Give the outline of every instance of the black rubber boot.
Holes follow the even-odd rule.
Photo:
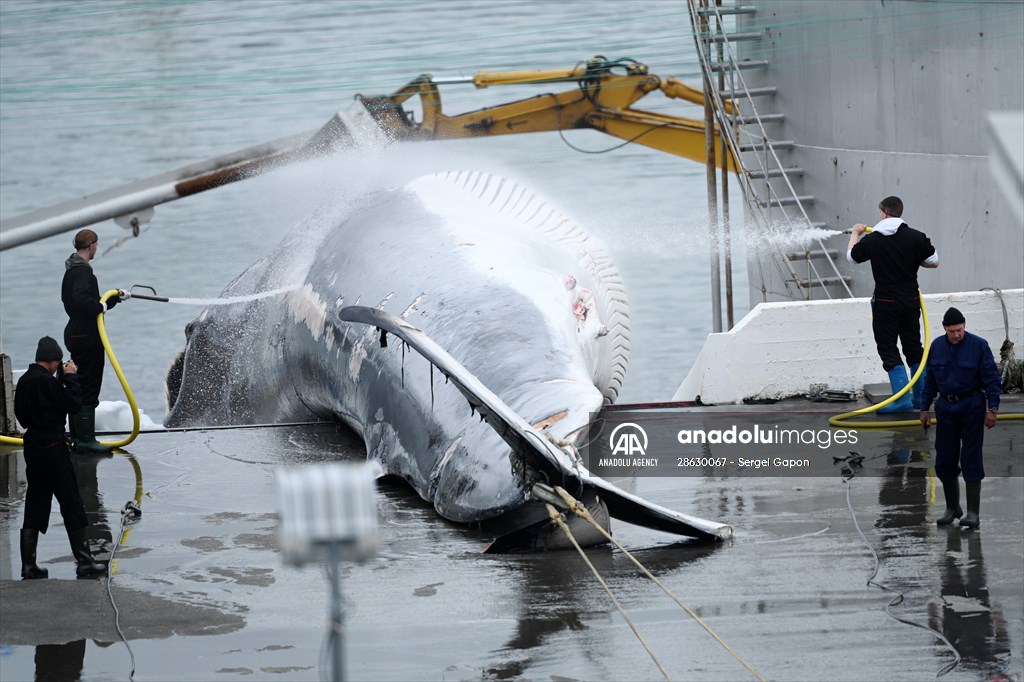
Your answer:
[[[48,576],[48,571],[37,566],[36,559],[39,531],[32,529],[21,529],[20,536],[20,550],[22,566],[21,571],[21,577],[26,580],[39,579],[46,579]]]
[[[68,434],[69,434],[72,447],[74,447],[77,443],[77,426],[76,415],[70,415],[68,421]]]
[[[960,522],[960,528],[980,528],[980,491],[981,481],[966,482],[966,496],[967,512]]]
[[[952,524],[954,520],[963,516],[963,511],[959,503],[959,478],[952,479],[940,479],[942,484],[946,503],[946,512],[936,520],[936,526],[944,526]]]
[[[85,528],[67,531],[73,555],[77,563],[76,573],[77,577],[90,577],[104,575],[107,571],[107,563],[95,561],[91,553],[85,534]]]
[[[113,449],[109,446],[103,445],[95,439],[95,407],[82,407],[77,414],[71,416],[74,423],[72,430],[74,434],[73,441],[76,451],[82,454],[109,454]]]

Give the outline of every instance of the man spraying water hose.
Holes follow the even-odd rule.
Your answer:
[[[878,352],[894,395],[910,382],[897,346],[898,338],[912,376],[916,373],[923,355],[920,329],[918,267],[937,268],[939,264],[938,254],[925,234],[910,227],[901,219],[904,204],[898,197],[890,196],[880,201],[879,208],[882,219],[872,228],[862,223],[853,226],[848,246],[847,259],[856,265],[870,260],[875,284],[872,300],[872,328]],[[919,408],[923,378],[914,385],[910,399],[906,395],[878,411],[878,413],[907,412]],[[872,233],[861,238],[867,230]]]
[[[97,314],[111,309],[121,300],[121,296],[110,296],[105,303],[101,302],[97,279],[88,263],[95,257],[98,247],[98,235],[90,229],[82,229],[75,235],[74,242],[75,252],[66,260],[61,292],[63,305],[69,318],[64,334],[65,345],[79,369],[79,379],[81,386],[81,408],[71,419],[71,433],[73,446],[78,452],[98,454],[111,452],[111,447],[100,444],[95,438],[95,410],[98,405],[105,361],[104,349],[97,325]]]
[[[929,350],[926,379],[921,396],[921,424],[927,428],[931,420],[928,410],[934,400],[937,420],[935,473],[942,483],[946,502],[946,511],[935,523],[940,526],[949,525],[962,516],[961,528],[979,528],[980,486],[985,474],[981,455],[985,429],[996,426],[1002,382],[987,340],[965,331],[965,318],[958,309],[951,307],[946,312],[942,321],[945,335],[933,341]],[[959,476],[962,471],[966,486],[967,514],[963,515],[959,502]]]

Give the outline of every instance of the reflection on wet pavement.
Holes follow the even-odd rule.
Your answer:
[[[112,590],[137,661],[136,679],[160,679],[171,669],[184,681],[260,676],[302,681],[317,678],[329,607],[327,583],[319,567],[283,568],[276,546],[275,467],[364,457],[356,439],[332,426],[312,428],[150,435],[132,445],[143,478],[142,519],[121,534]],[[853,527],[842,481],[837,475],[806,478],[643,478],[622,480],[621,485],[662,505],[735,525],[737,538],[720,546],[689,543],[646,529],[616,524],[615,536],[727,642],[767,679],[930,680],[952,657],[935,635],[899,624],[884,615],[889,595],[865,584],[873,562]],[[343,566],[341,583],[346,624],[346,664],[350,679],[658,679],[658,671],[585,565],[574,552],[497,556],[479,554],[487,539],[477,531],[445,522],[405,486],[388,482],[380,485],[382,552],[368,563]],[[898,615],[934,628],[955,643],[964,661],[942,680],[992,679],[1020,674],[1024,636],[1024,587],[1022,577],[1024,478],[992,476],[984,482],[981,532],[935,528],[942,507],[929,466],[932,448],[924,439],[888,434],[865,440],[866,472],[850,481],[854,513],[881,560],[880,580],[906,594]],[[51,573],[50,581],[15,581],[25,475],[18,451],[0,450],[0,605],[0,660],[4,679],[60,678],[105,679],[127,677],[128,656],[117,634],[104,581],[77,581],[57,513],[38,550]],[[673,679],[750,679],[748,672],[619,552],[605,547],[586,551]],[[124,457],[76,460],[91,523],[90,538],[109,552],[123,503],[136,495],[136,474]]]

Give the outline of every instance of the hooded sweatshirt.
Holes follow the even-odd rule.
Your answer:
[[[65,262],[66,269],[62,284],[62,301],[69,320],[65,328],[65,345],[69,347],[75,345],[101,343],[96,322],[97,315],[105,309],[100,300],[98,282],[87,260],[74,253]]]

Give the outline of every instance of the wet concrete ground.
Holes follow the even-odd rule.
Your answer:
[[[118,534],[121,507],[135,495],[139,466],[143,517],[123,535],[110,588],[135,657],[135,680],[319,679],[328,612],[328,586],[322,569],[284,567],[276,550],[275,467],[362,457],[360,446],[350,434],[325,426],[141,435],[124,456],[76,460],[94,538],[107,544]],[[662,505],[735,526],[736,539],[720,545],[687,544],[655,531],[613,523],[615,535],[664,583],[764,678],[775,680],[930,680],[954,657],[934,634],[887,617],[884,607],[894,595],[866,584],[875,563],[855,528],[847,502],[847,486],[837,472],[809,477],[639,477],[618,483]],[[381,490],[382,551],[366,564],[343,567],[346,674],[354,680],[528,679],[543,680],[657,680],[662,676],[576,552],[495,556],[478,553],[488,538],[445,522],[406,488],[385,485]],[[929,469],[933,446],[917,429],[881,433],[861,440],[864,468],[849,484],[849,501],[881,564],[876,580],[905,594],[893,614],[940,631],[964,658],[943,680],[1024,680],[1024,424],[1003,423],[987,434],[986,455],[1007,463],[984,481],[980,532],[934,526],[942,510],[941,492]],[[0,449],[0,675],[1,679],[127,679],[132,661],[117,633],[106,580],[77,580],[56,504],[38,554],[51,579],[20,582],[17,550],[24,491],[24,465],[19,449]],[[616,550],[597,548],[587,552],[672,679],[746,680],[754,676]]]

